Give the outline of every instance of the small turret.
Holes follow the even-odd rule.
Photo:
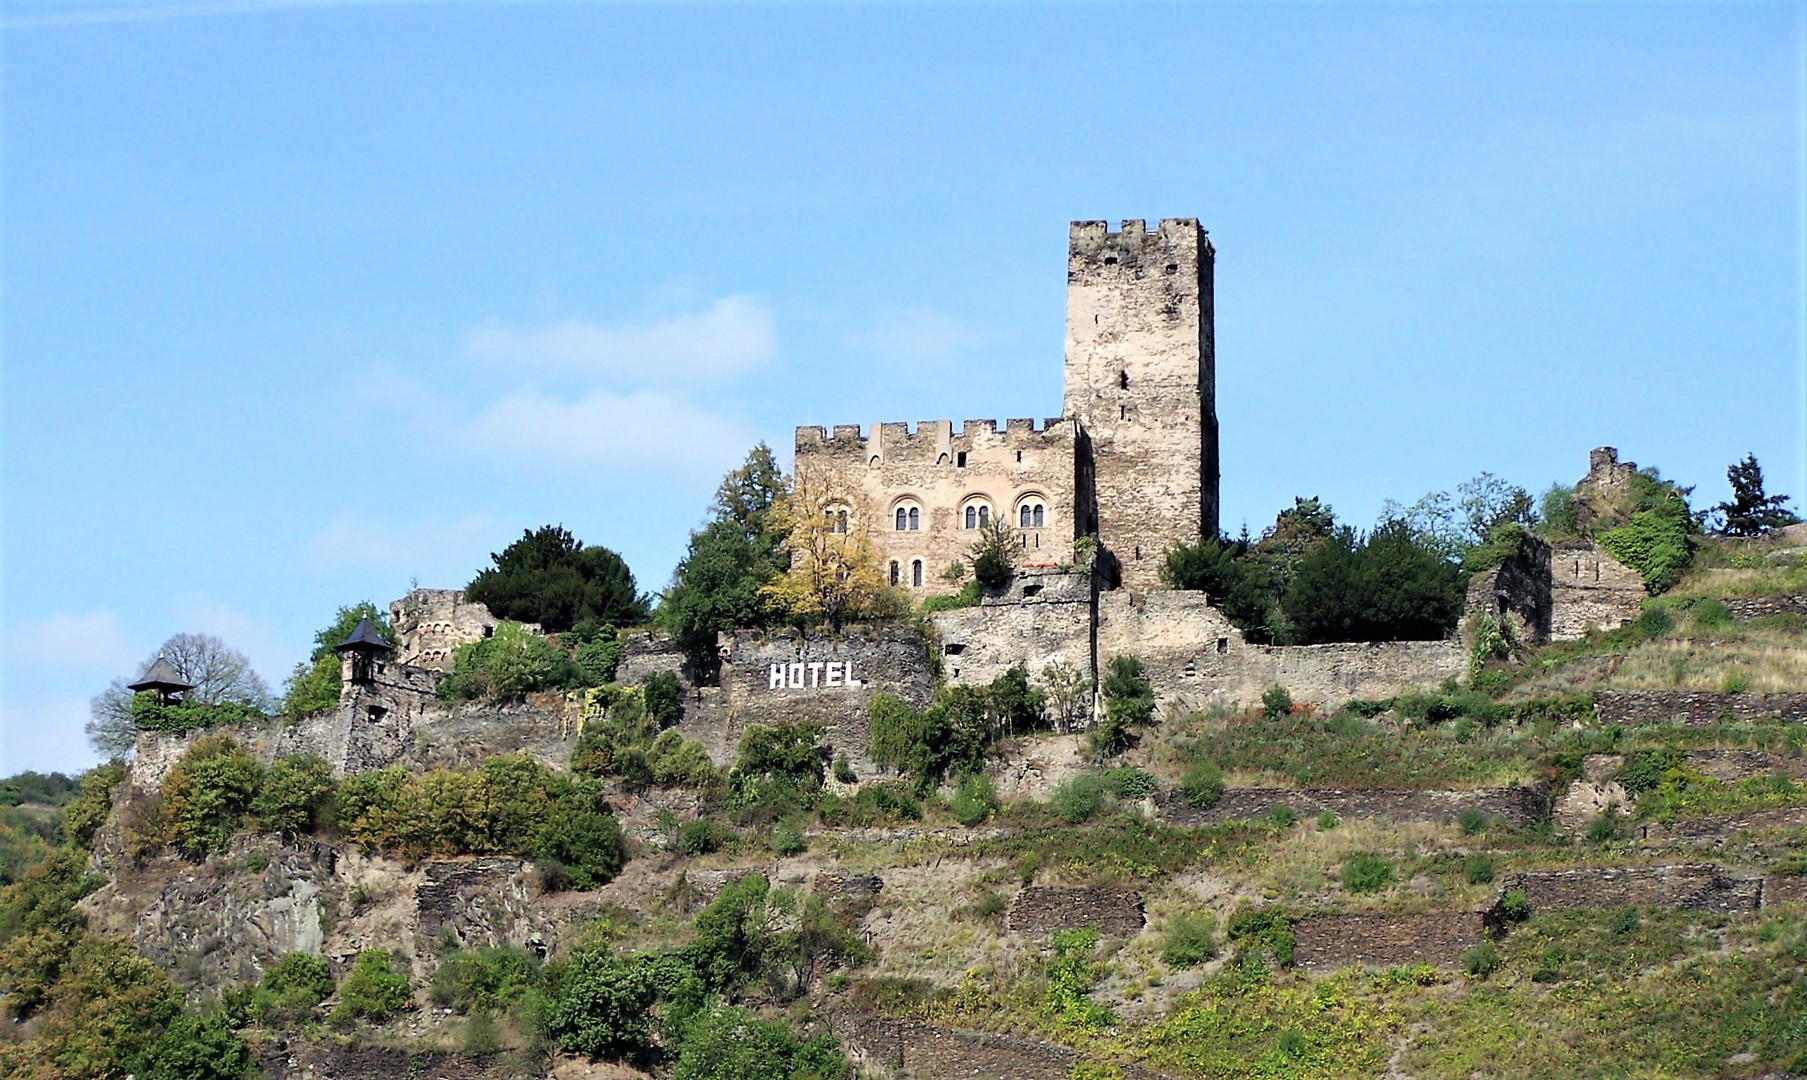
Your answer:
[[[342,681],[351,684],[369,683],[372,679],[375,661],[389,653],[394,648],[379,632],[369,618],[361,618],[349,636],[335,647],[335,651],[342,659]]]
[[[193,684],[187,683],[161,653],[140,679],[126,687],[134,692],[154,691],[159,705],[168,705],[179,699],[179,695],[194,688]]]

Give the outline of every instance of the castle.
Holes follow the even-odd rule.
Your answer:
[[[1063,415],[1037,424],[1031,419],[1010,419],[1001,433],[993,420],[923,421],[912,433],[906,423],[797,428],[794,469],[799,482],[830,494],[825,509],[842,528],[867,535],[891,584],[916,592],[936,588],[943,569],[966,556],[982,528],[999,519],[1016,531],[1024,568],[1074,563],[1073,540],[1095,537],[1107,583],[1141,591],[1159,586],[1159,565],[1167,548],[1217,534],[1219,466],[1214,394],[1213,247],[1195,219],[1166,219],[1150,231],[1142,220],[1125,220],[1117,233],[1100,220],[1070,224]]]

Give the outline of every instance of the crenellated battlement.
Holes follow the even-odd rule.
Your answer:
[[[1069,271],[1113,267],[1137,267],[1146,262],[1160,262],[1167,273],[1174,273],[1181,266],[1196,262],[1202,256],[1208,259],[1213,250],[1208,236],[1195,218],[1163,219],[1152,231],[1141,218],[1124,220],[1119,231],[1111,231],[1106,221],[1078,221],[1071,223],[1069,242]]]
[[[1064,417],[1036,418],[1008,418],[1002,424],[991,418],[966,419],[956,428],[951,420],[923,420],[913,426],[907,422],[884,422],[872,425],[799,426],[795,433],[795,448],[800,454],[822,451],[868,451],[884,456],[919,452],[925,448],[943,452],[963,450],[972,451],[996,446],[1024,450],[1070,445],[1074,425]]]

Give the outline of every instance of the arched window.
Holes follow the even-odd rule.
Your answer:
[[[900,531],[905,530],[907,526],[908,514],[907,509],[901,506],[897,508],[895,515],[895,530]]]
[[[1019,508],[1019,528],[1030,528],[1032,519],[1032,509],[1030,504],[1026,503]]]
[[[889,583],[893,586],[898,586],[900,579],[900,567],[897,561],[893,560],[890,564],[889,569]]]
[[[923,583],[923,562],[919,559],[912,562],[912,583],[913,587],[921,587]]]
[[[982,505],[978,507],[978,521],[980,529],[989,526],[989,507]]]
[[[1044,526],[1044,507],[1040,504],[1036,504],[1033,509],[1033,526],[1039,528]]]
[[[920,513],[919,508],[911,507],[908,512],[908,528],[912,531],[919,531],[919,517]]]
[[[978,527],[978,508],[973,505],[969,505],[965,511],[965,527],[968,529],[974,529]]]
[[[836,524],[836,533],[845,534],[848,530],[848,513],[845,509],[837,511]]]

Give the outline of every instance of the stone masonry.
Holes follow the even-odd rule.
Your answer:
[[[1140,931],[1145,922],[1142,898],[1135,890],[1115,887],[1069,887],[1031,886],[1020,890],[1008,913],[1008,927],[1018,934],[1045,934],[1062,930],[1078,930],[1090,926],[1107,935],[1131,935]]]
[[[1706,725],[1728,719],[1735,721],[1774,720],[1789,722],[1807,722],[1807,693],[1718,693],[1707,691],[1598,691],[1595,696],[1595,716],[1600,722],[1618,724],[1675,723],[1687,725]]]
[[[1485,941],[1484,924],[1478,912],[1412,914],[1367,913],[1309,916],[1294,922],[1295,964],[1308,971],[1325,972],[1353,965],[1376,967],[1425,964],[1446,969],[1460,967],[1463,953]]]

